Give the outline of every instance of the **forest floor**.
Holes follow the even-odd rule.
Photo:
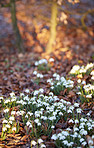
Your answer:
[[[17,97],[23,92],[27,96],[29,90],[31,94],[36,90],[43,88],[44,94],[48,96],[51,90],[51,85],[47,81],[48,79],[53,78],[53,74],[56,73],[60,75],[60,77],[64,76],[67,80],[70,79],[74,82],[75,86],[79,84],[78,83],[79,79],[86,82],[87,85],[89,83],[94,86],[94,82],[91,78],[90,72],[93,71],[94,73],[94,64],[89,73],[81,74],[76,74],[75,76],[71,76],[69,73],[74,65],[85,66],[89,63],[94,63],[94,17],[89,14],[86,20],[87,30],[83,31],[80,20],[82,15],[71,15],[69,21],[68,25],[63,25],[65,24],[60,23],[57,28],[57,33],[56,44],[54,52],[49,55],[46,54],[43,50],[46,46],[49,36],[49,28],[46,27],[49,26],[49,22],[41,21],[41,18],[37,18],[40,11],[40,4],[34,5],[31,9],[30,5],[24,5],[24,3],[16,2],[20,5],[17,6],[17,13],[18,23],[21,34],[24,41],[24,44],[26,51],[24,54],[18,53],[14,42],[15,38],[13,32],[11,22],[9,9],[3,8],[0,11],[0,79],[0,96],[3,96],[5,100],[9,97],[11,92],[14,92]],[[16,134],[13,132],[12,134],[8,133],[5,139],[0,138],[0,148],[7,147],[5,148],[14,147],[31,147],[31,140],[37,141],[38,135],[33,137],[28,133],[30,129],[26,128],[27,119],[24,123],[21,116],[15,116],[15,121],[20,123],[20,131]],[[89,101],[82,103],[77,94],[76,95],[77,88],[74,87],[73,89],[67,92],[67,88],[62,91],[61,89],[57,98],[61,99],[61,98],[72,103],[71,104],[72,106],[76,102],[80,104],[80,108],[83,109],[83,114],[86,115],[89,111],[93,123],[94,117],[94,88],[93,90],[92,97]],[[56,133],[60,133],[60,129],[66,131],[66,128],[70,128],[73,130],[74,123],[69,122],[69,116],[66,121],[60,118],[60,119],[55,126],[51,134],[52,135]],[[16,111],[20,110],[20,105],[16,104],[16,106],[11,107],[0,104],[0,136],[2,133],[2,122],[5,118],[4,113],[5,108],[9,107],[9,116],[12,110]],[[48,148],[56,147],[55,142],[50,138],[45,134],[41,133],[43,134],[39,136],[45,141],[43,142]],[[85,137],[88,146],[92,146],[94,143],[94,137],[91,138],[94,134],[93,130],[89,136],[89,134]],[[41,66],[39,67],[34,64],[41,59],[46,59],[48,62],[48,65],[44,66],[41,71]],[[34,74],[34,70],[43,75],[43,78],[39,78]],[[84,10],[88,10],[88,2],[80,7],[84,8]],[[34,20],[30,12],[35,13],[36,19]],[[93,140],[93,144],[89,145],[89,140]],[[73,8],[74,13],[78,9]],[[55,61],[49,61],[52,57]],[[92,5],[90,5],[89,8],[92,9]],[[42,9],[44,14],[45,9]],[[28,108],[23,108],[24,111]],[[44,127],[46,131],[47,127]],[[34,11],[38,10],[39,12]]]

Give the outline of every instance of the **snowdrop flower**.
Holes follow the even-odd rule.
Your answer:
[[[43,143],[42,145],[41,143],[40,148],[46,148],[46,147]]]
[[[83,129],[81,129],[80,132],[81,135],[87,135],[87,131]]]
[[[34,121],[35,123],[39,123],[39,119],[35,119]]]
[[[9,111],[8,107],[7,109],[4,110],[4,113],[8,113]]]
[[[38,95],[39,93],[39,91],[37,90],[34,91],[34,96]]]
[[[94,75],[94,70],[92,70],[90,74],[93,75]]]
[[[39,73],[37,74],[37,78],[43,78],[43,75]]]
[[[66,131],[62,131],[62,134],[65,136],[69,136],[69,133]]]
[[[20,93],[20,97],[23,97],[24,95],[24,93]]]
[[[54,88],[52,85],[51,89],[53,90]]]
[[[15,115],[16,111],[11,111],[11,115]]]
[[[10,116],[9,120],[14,121],[16,119],[12,116]]]
[[[39,91],[41,93],[45,92],[44,91],[44,89],[40,88]]]
[[[34,146],[38,143],[36,141],[32,140],[31,142],[31,146],[34,145]]]
[[[80,66],[78,65],[74,65],[71,70],[70,73],[71,74],[75,74],[80,68]]]
[[[5,118],[5,121],[4,119],[2,123],[5,124],[3,123],[8,123],[8,122]]]
[[[6,124],[6,128],[10,128],[10,125],[8,124]]]
[[[63,145],[68,145],[68,141],[66,140],[65,140],[61,142],[65,144]]]
[[[84,85],[86,84],[86,81],[84,79],[81,84]]]
[[[13,97],[11,100],[11,102],[16,101],[16,97]]]
[[[44,141],[40,138],[38,140],[39,145],[40,144]]]
[[[76,131],[80,131],[79,130],[76,126],[74,129],[74,133]]]
[[[39,64],[39,62],[37,60],[35,63],[35,66],[38,66]]]
[[[26,124],[27,126],[31,125],[30,121],[29,120]]]
[[[94,139],[94,135],[92,135],[92,139]]]
[[[54,127],[56,126],[51,126],[52,129],[56,128]]]
[[[92,94],[88,94],[90,95],[86,95],[86,98],[92,98]]]
[[[9,122],[12,126],[12,121],[10,121]]]
[[[2,129],[3,132],[7,131],[7,129],[8,128],[4,127]]]
[[[70,106],[69,109],[70,110],[74,111],[72,110],[74,110],[74,106]]]
[[[89,63],[91,64],[87,64],[85,68],[87,71],[90,67],[91,69],[94,65],[93,63]]]
[[[55,59],[51,58],[50,57],[49,62],[54,62],[54,60]]]
[[[76,94],[81,95],[81,92],[77,92]]]
[[[40,121],[39,123],[37,123],[38,126],[42,126],[41,125]]]
[[[82,137],[80,140],[80,142],[81,144],[84,140]]]
[[[33,74],[36,75],[37,75],[37,71],[34,71]]]
[[[94,80],[94,75],[90,78],[93,80]]]
[[[79,103],[74,103],[74,107],[79,107]]]
[[[10,94],[11,97],[15,96],[15,93],[13,92],[11,93]]]
[[[79,120],[77,119],[76,118],[75,123],[79,123]]]
[[[30,90],[28,89],[25,90],[26,93],[30,93]]]
[[[3,102],[6,104],[10,102],[11,101],[8,99]]]
[[[80,83],[81,83],[81,79],[78,79],[77,82]]]
[[[57,135],[55,134],[53,135],[52,135],[51,139],[56,140],[57,139]]]
[[[82,142],[82,145],[85,146],[87,144],[84,140],[84,142]]]
[[[71,119],[67,122],[71,123],[74,123],[73,119]]]
[[[76,109],[77,113],[81,113],[82,111],[82,109],[80,108],[78,108]]]
[[[72,113],[72,110],[68,110],[67,113]]]
[[[0,96],[0,100],[3,100],[5,98],[1,97]]]

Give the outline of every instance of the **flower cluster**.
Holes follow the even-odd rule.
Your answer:
[[[81,67],[78,65],[74,65],[71,70],[70,73],[71,74],[75,75],[80,74],[86,74],[84,73],[90,74],[91,71],[94,67],[94,63],[90,63],[85,66],[81,66]]]
[[[90,84],[85,85],[87,84],[85,84],[78,87],[79,92],[76,93],[80,96],[80,99],[82,103],[86,102],[90,102],[90,99],[92,101],[94,97],[94,85]]]
[[[90,144],[93,148],[94,144],[94,141],[93,143],[94,137],[94,135],[91,135],[92,139],[92,140],[87,141],[86,136],[87,135],[93,131],[94,129],[94,121],[91,119],[88,120],[87,118],[80,118],[82,119],[77,120],[79,119],[76,119],[73,121],[74,123],[73,129],[69,128],[68,128],[65,130],[61,130],[61,132],[57,134],[53,134],[51,138],[53,140],[56,142],[56,146],[59,147],[75,147],[73,148],[80,147],[87,147],[89,145],[90,147]]]
[[[52,79],[52,78],[47,80],[48,84],[49,82],[51,86],[51,91],[53,91],[55,95],[59,95],[62,90],[64,91],[66,88],[68,92],[72,87],[73,89],[74,83],[72,80],[67,80],[63,77],[60,77],[60,75],[56,73],[53,74],[54,79]]]
[[[50,69],[50,63],[49,65],[50,62],[54,62],[53,61],[52,57],[50,60],[49,58],[49,63],[48,62],[46,59],[42,59],[38,61],[35,62],[35,66],[37,66],[38,70],[43,71],[49,71]]]

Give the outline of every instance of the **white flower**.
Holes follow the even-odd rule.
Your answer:
[[[37,75],[37,71],[34,71],[33,74],[36,75]]]
[[[79,107],[79,103],[74,103],[74,107]]]
[[[42,145],[41,143],[40,148],[46,148],[46,147],[43,143]]]
[[[90,78],[93,80],[94,80],[94,75]]]
[[[89,140],[88,143],[89,145],[93,145],[93,140]]]
[[[11,115],[15,115],[16,111],[11,111]]]
[[[9,120],[13,121],[15,118],[12,116],[10,116]]]
[[[24,95],[24,93],[20,93],[20,97],[23,97]]]
[[[84,79],[81,84],[84,84],[82,85],[86,84],[86,82]]]
[[[53,135],[52,135],[51,139],[56,140],[57,139],[57,135],[55,134]]]
[[[71,123],[74,123],[73,119],[71,119],[67,122]]]
[[[29,120],[26,124],[28,126],[31,124]]]
[[[10,125],[8,124],[6,124],[6,128],[10,128]]]
[[[90,74],[93,75],[94,75],[94,70],[92,70]]]
[[[87,135],[87,131],[83,129],[81,129],[80,132],[81,135]]]
[[[39,144],[43,142],[44,141],[40,138],[39,137],[38,142]]]
[[[39,123],[39,119],[35,119],[34,121],[35,123]]]
[[[44,89],[40,88],[39,91],[41,93],[45,92],[44,91]]]
[[[74,129],[74,133],[76,131],[80,131],[79,130],[76,126]]]
[[[3,132],[7,131],[7,129],[8,128],[4,127],[2,129]]]
[[[77,82],[80,83],[81,83],[81,79],[78,79]]]
[[[68,110],[67,113],[72,113],[72,110]]]
[[[13,92],[11,93],[10,94],[11,97],[15,96],[15,93]]]
[[[10,124],[12,124],[12,121],[9,121]]]
[[[4,113],[8,113],[9,111],[8,107],[7,109],[4,110]]]
[[[3,123],[8,123],[8,121],[7,120],[3,120],[4,121],[1,123],[5,124]]]
[[[26,93],[30,93],[30,90],[28,89],[25,90]]]
[[[82,137],[80,140],[80,142],[81,144],[84,140]]]
[[[94,139],[94,135],[92,135],[92,139]]]
[[[3,100],[5,98],[1,97],[0,96],[0,100]]]
[[[13,126],[12,131],[16,131],[16,127],[14,127]]]
[[[79,120],[77,119],[76,118],[75,123],[79,123]]]
[[[38,126],[42,126],[41,125],[40,121],[39,123],[37,123]]]
[[[31,146],[34,145],[34,146],[38,143],[36,141],[32,140],[31,142]]]
[[[55,59],[51,58],[50,57],[49,62],[54,62],[54,60]]]
[[[56,128],[54,127],[56,126],[51,126],[52,129]]]
[[[61,142],[65,144],[63,145],[68,145],[68,141],[66,140],[65,140]]]
[[[10,102],[10,101],[11,100],[7,99],[3,102],[6,104]]]
[[[86,95],[86,98],[92,98],[92,94],[88,94],[90,95]]]
[[[81,95],[81,92],[77,92],[76,94]]]
[[[34,91],[34,96],[39,94],[39,91],[37,90]]]
[[[77,108],[76,112],[77,110],[77,113],[81,113],[82,111],[82,109],[81,108]]]
[[[82,145],[85,146],[87,144],[84,140],[84,142],[82,142]]]

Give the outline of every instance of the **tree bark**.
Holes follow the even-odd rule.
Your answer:
[[[51,19],[50,32],[50,37],[47,45],[46,50],[47,53],[51,53],[53,50],[53,44],[55,43],[56,35],[57,19],[57,12],[58,14],[57,6],[57,2],[54,0],[53,0],[51,10]]]
[[[22,40],[19,29],[18,28],[17,24],[16,11],[16,7],[15,0],[10,0],[10,4],[11,16],[13,28],[16,39],[16,45],[18,49],[19,52],[24,52],[24,50]]]

